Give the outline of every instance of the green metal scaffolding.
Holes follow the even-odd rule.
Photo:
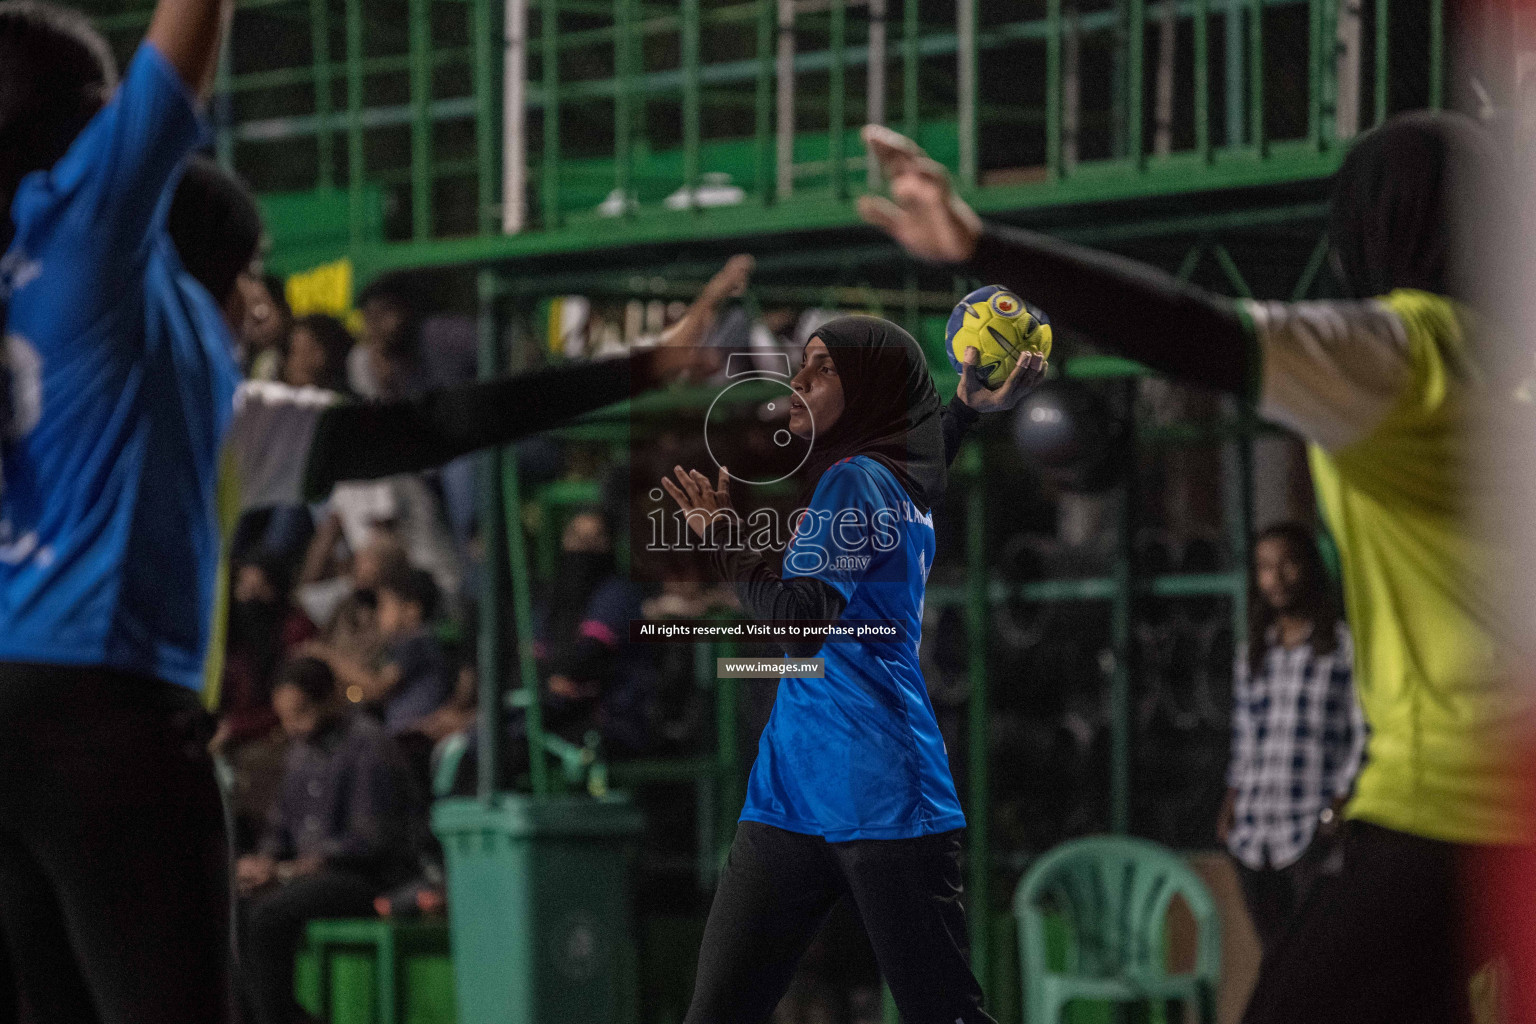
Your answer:
[[[790,0],[682,0],[534,0],[527,36],[508,37],[502,6],[486,0],[241,0],[213,111],[219,151],[265,191],[281,266],[292,238],[314,232],[315,209],[332,203],[339,230],[326,243],[353,258],[362,277],[389,267],[458,267],[526,257],[716,237],[745,237],[854,226],[852,169],[865,167],[856,127],[874,112],[908,131],[957,171],[962,190],[983,213],[1039,211],[1324,178],[1335,169],[1343,147],[1337,131],[1340,0],[1089,0],[1010,5],[1011,18],[978,23],[977,0],[963,0],[937,21],[933,3],[864,1],[826,0],[797,15]],[[1374,0],[1361,15],[1371,30],[1359,46],[1362,128],[1403,106],[1439,106],[1446,93],[1444,0],[1421,6]],[[527,195],[503,197],[505,54],[518,47],[525,72]],[[709,172],[728,172],[746,194],[736,206],[669,210],[659,201],[667,194],[695,189]],[[1165,70],[1172,84],[1170,139],[1151,145],[1146,83]],[[148,4],[99,19],[125,51],[147,22]],[[502,234],[504,203],[532,200],[537,222],[517,235]],[[1148,57],[1147,40],[1172,30],[1177,58],[1166,69]],[[1084,100],[1101,71],[1113,80],[1109,107]],[[598,216],[593,207],[610,190],[625,199],[616,217]],[[1079,153],[1084,138],[1108,123],[1108,150]]]

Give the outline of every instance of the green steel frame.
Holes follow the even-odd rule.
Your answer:
[[[849,18],[849,0],[830,0],[803,22],[826,45],[793,54],[795,79],[807,81],[801,99],[826,110],[830,129],[796,132],[792,154],[826,153],[826,173],[778,194],[773,103],[777,0],[684,0],[675,6],[634,0],[535,0],[540,17],[527,45],[542,67],[527,88],[527,107],[543,121],[529,170],[541,213],[537,230],[500,235],[501,173],[500,8],[490,0],[405,0],[406,26],[379,24],[362,0],[241,0],[231,51],[218,80],[217,150],[261,179],[260,167],[303,153],[318,195],[344,189],[349,228],[336,247],[352,255],[362,278],[389,267],[444,267],[706,237],[739,237],[854,225],[849,164],[863,156],[854,130],[866,112],[849,93],[847,74],[872,60],[867,20]],[[1342,150],[1333,136],[1334,25],[1341,0],[1173,0],[1177,32],[1190,43],[1177,118],[1193,125],[1192,144],[1163,156],[1148,154],[1145,136],[1146,33],[1157,31],[1163,5],[1127,0],[1110,9],[1079,12],[1063,0],[1044,0],[1044,17],[976,25],[975,0],[959,2],[952,24],[923,23],[917,0],[902,0],[884,62],[899,70],[886,90],[900,102],[900,124],[957,167],[962,188],[982,212],[1026,211],[1327,177]],[[1063,48],[1068,37],[1094,38],[1113,37],[1114,149],[1106,159],[1072,160],[1064,143]],[[1439,105],[1445,95],[1445,0],[1430,0],[1428,53],[1392,53],[1393,5],[1387,0],[1369,6],[1375,34],[1364,123],[1379,122],[1390,112],[1393,60],[1427,67],[1427,105]],[[651,195],[617,218],[600,218],[573,189],[606,179],[622,195],[636,190],[642,170],[652,193],[693,186],[711,169],[735,171],[748,193],[744,204],[723,209],[667,211]],[[1286,12],[1302,12],[1307,23],[1304,81],[1281,83],[1306,94],[1305,129],[1272,139],[1266,83],[1279,73],[1265,51],[1266,25]],[[979,165],[982,139],[1038,125],[1042,174],[1020,184]],[[611,104],[614,132],[610,154],[575,158],[562,153],[562,124],[595,104]],[[1041,100],[983,104],[978,82],[990,58],[1038,71]],[[309,43],[304,59],[275,64],[259,34],[255,17],[304,23]],[[410,206],[406,237],[385,243],[369,215],[368,196],[380,189]],[[952,57],[963,79],[957,97],[939,102],[925,85],[925,61]],[[679,110],[679,143],[670,152],[647,141],[647,108]],[[740,141],[704,137],[705,115],[740,107],[749,111]],[[445,227],[438,211],[444,192],[460,184],[472,198],[474,223]],[[715,59],[702,42],[711,31],[753,40],[750,56]],[[410,137],[403,164],[371,167],[375,145],[403,128]],[[148,16],[145,9],[100,19],[120,39],[137,36]],[[660,65],[647,51],[676,43],[676,66]],[[443,141],[467,123],[474,142],[466,149]],[[1227,117],[1220,141],[1210,128],[1217,101]],[[579,56],[600,70],[580,79],[570,68]],[[1222,95],[1215,96],[1211,65],[1220,61]],[[1219,22],[1225,45],[1213,46],[1212,30]],[[341,81],[346,95],[339,109],[332,96]]]

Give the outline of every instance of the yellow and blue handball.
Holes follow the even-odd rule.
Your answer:
[[[1023,356],[1036,351],[1048,357],[1052,343],[1052,327],[1043,312],[1027,304],[1016,294],[998,285],[990,285],[972,292],[956,305],[946,325],[946,350],[949,360],[956,371],[961,371],[967,347],[976,347],[980,353],[979,374],[986,387],[993,390],[1003,384]]]

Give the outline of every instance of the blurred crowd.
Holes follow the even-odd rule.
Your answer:
[[[232,537],[215,750],[233,811],[243,998],[253,1021],[294,1020],[293,965],[308,920],[433,912],[443,905],[441,856],[428,823],[432,798],[473,791],[479,754],[476,641],[479,552],[475,460],[466,458],[436,471],[339,485],[321,502],[248,512]],[[712,717],[702,705],[691,650],[630,643],[630,619],[700,616],[734,608],[730,590],[685,580],[645,585],[618,567],[632,501],[627,471],[599,452],[537,438],[518,446],[524,480],[583,479],[597,484],[590,502],[562,506],[528,529],[558,550],[543,558],[534,589],[533,645],[547,745],[553,753],[578,751],[602,766],[641,756],[700,752]],[[292,314],[280,279],[267,278],[254,296],[238,342],[248,378],[337,393],[350,401],[396,401],[471,379],[476,371],[477,327],[468,315],[432,313],[416,279],[385,275],[360,293],[352,323],[323,313]],[[663,330],[686,311],[682,303],[610,303],[572,297],[556,300],[549,315],[554,358],[602,358]],[[798,350],[830,311],[736,306],[718,319],[706,344],[751,352],[748,370],[779,374],[798,364]],[[511,708],[499,746],[502,778],[514,786],[526,784],[530,757],[521,708]],[[649,453],[668,464],[698,442],[695,431],[676,428]],[[741,742],[762,726],[769,704],[752,693]],[[722,359],[716,384],[742,371]],[[515,651],[501,670],[517,685]]]
[[[260,509],[243,516],[232,540],[217,730],[212,740],[233,810],[245,1000],[254,1020],[293,1019],[293,962],[306,922],[314,918],[430,912],[442,906],[442,864],[427,821],[431,796],[472,790],[477,756],[476,581],[479,560],[473,459],[432,472],[339,486],[318,504]],[[565,510],[551,581],[535,590],[534,646],[546,731],[554,741],[589,749],[606,763],[675,743],[675,730],[657,726],[660,663],[628,640],[629,620],[648,614],[703,615],[722,595],[687,585],[648,595],[617,570],[614,556],[625,495]],[[357,336],[336,316],[289,313],[280,280],[267,279],[241,334],[242,358],[251,378],[334,392],[356,401],[400,400],[474,376],[477,332],[470,317],[426,314],[410,278],[385,277],[359,295]],[[505,777],[515,786],[530,762],[520,711],[512,711],[502,745]],[[524,454],[545,479],[573,473],[558,447],[535,441]]]

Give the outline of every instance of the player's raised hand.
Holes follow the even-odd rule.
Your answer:
[[[866,146],[879,163],[883,176],[890,184],[891,199],[870,195],[861,197],[857,203],[862,219],[886,232],[914,257],[932,262],[955,263],[966,261],[973,255],[983,225],[974,211],[955,194],[946,169],[923,152],[912,140],[882,125],[866,125],[861,133]]]
[[[674,468],[677,483],[664,475],[660,482],[685,514],[685,522],[696,535],[703,539],[715,518],[734,519],[735,513],[729,494],[729,475],[726,467],[721,467],[717,483],[713,487],[705,475],[696,470],[686,471],[680,465]]]
[[[1041,352],[1030,352],[1020,358],[1004,383],[995,389],[988,389],[983,382],[979,369],[980,353],[975,346],[967,346],[956,396],[963,403],[978,413],[991,413],[1011,410],[1043,381],[1049,362]]]
[[[737,297],[743,294],[755,266],[755,258],[746,254],[739,254],[729,258],[723,267],[708,282],[698,298],[700,302],[715,306],[729,298]]]
[[[713,275],[679,321],[664,331],[661,340],[663,347],[677,349],[690,349],[701,344],[714,324],[721,305],[744,292],[755,266],[755,261],[751,255],[739,254],[728,259],[722,268]]]
[[[745,291],[755,265],[753,256],[739,254],[731,257],[707,283],[681,319],[663,332],[653,358],[655,371],[664,380],[695,374],[708,374],[718,369],[720,360],[717,352],[701,347],[715,323],[721,306],[729,299],[740,295]]]

